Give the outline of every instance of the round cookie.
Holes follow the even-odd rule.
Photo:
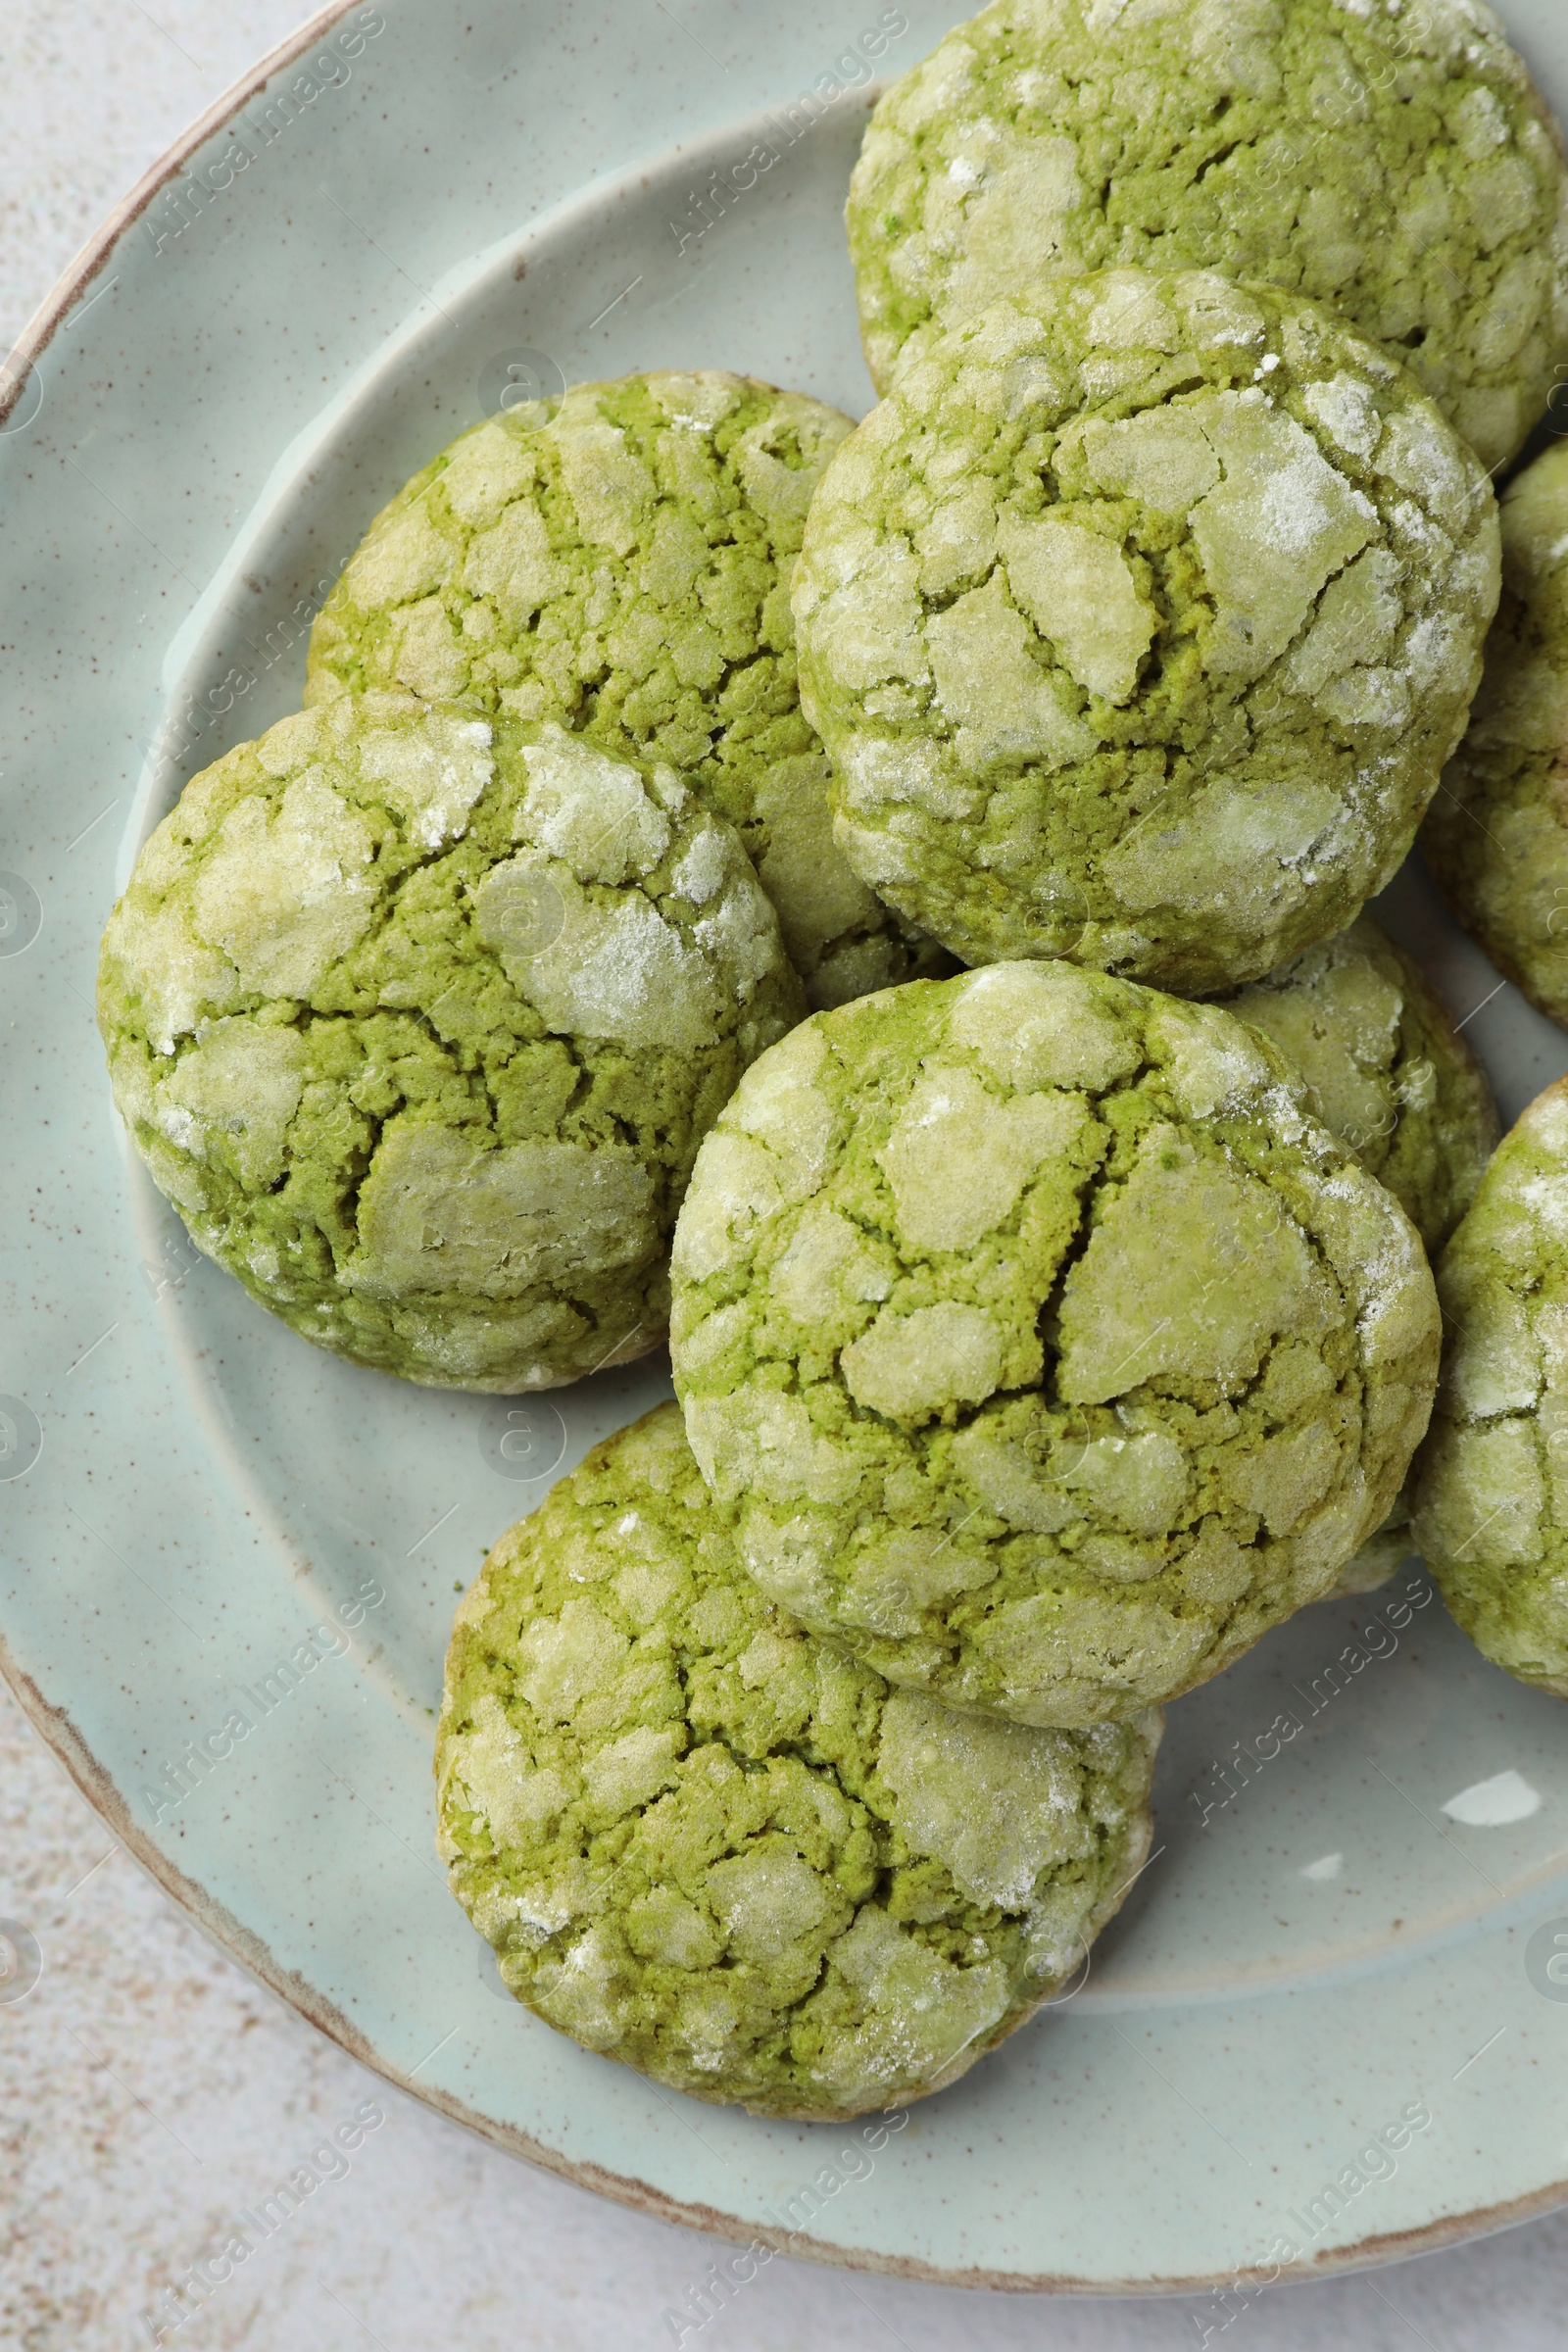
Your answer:
[[[1002,302],[931,343],[830,463],[813,504],[794,591],[804,707],[829,748],[838,841],[868,883],[968,962],[1064,955],[1184,994],[1206,994],[1261,975],[1346,925],[1397,867],[1465,721],[1499,586],[1496,508],[1481,466],[1405,373],[1321,308],[1199,272],[1156,278],[1126,270],[1047,284],[1034,312]]]
[[[1545,1015],[1568,1027],[1568,443],[1558,442],[1510,484],[1502,499],[1503,593],[1468,732],[1446,771],[1421,829],[1421,848],[1429,868],[1455,914],[1494,963]]]
[[[672,1354],[693,1451],[734,1523],[747,1567],[770,1597],[902,1686],[1027,1724],[1080,1726],[1159,1702],[1214,1675],[1286,1615],[1323,1593],[1389,1510],[1430,1409],[1439,1354],[1438,1306],[1419,1239],[1395,1200],[1300,1106],[1298,1086],[1270,1043],[1227,1013],[1057,962],[998,965],[945,984],[917,984],[814,1017],[754,1064],[701,1151],[675,1235]]]
[[[886,1682],[775,1611],[746,1577],[691,1455],[673,1404],[603,1444],[494,1549],[456,1616],[436,1752],[441,1842],[455,1895],[498,1952],[502,1978],[518,1999],[573,2038],[680,2090],[766,2114],[823,2121],[894,2105],[946,2086],[1013,2030],[1073,1974],[1146,1858],[1157,1714],[1082,1733],[1036,1731],[957,1714]]]
[[[138,1150],[199,1245],[297,1331],[322,1347],[423,1384],[506,1393],[563,1383],[658,1346],[667,1314],[667,1242],[698,1144],[748,1063],[806,1011],[770,907],[732,829],[703,809],[669,768],[615,761],[555,726],[529,729],[381,693],[288,718],[197,776],[148,841],[103,937],[98,1004],[117,1102]]]
[[[1443,1376],[1431,1430],[1415,1465],[1415,1539],[1453,1617],[1485,1655],[1520,1679],[1568,1698],[1568,1081],[1560,1081],[1538,1097],[1503,1140],[1439,1267],[1438,1281],[1446,1329]]]
[[[817,1006],[915,976],[952,969],[933,942],[912,936],[851,869],[833,843],[823,749],[800,711],[788,589],[808,504],[827,458],[852,429],[851,419],[812,399],[722,372],[656,373],[572,388],[562,400],[522,405],[466,432],[415,476],[377,518],[314,623],[306,704],[373,688],[399,688],[492,714],[562,721],[613,756],[669,762],[713,811],[736,826],[779,915],[785,945]]]
[[[879,102],[852,186],[848,219],[870,372],[885,390],[906,338],[933,318],[950,324],[1004,295],[1029,298],[1050,276],[1122,265],[1151,269],[1210,268],[1232,278],[1265,280],[1335,306],[1356,329],[1391,346],[1493,468],[1514,456],[1544,408],[1557,365],[1568,358],[1568,178],[1556,125],[1494,13],[1467,0],[1003,0],[953,31]]]
[[[1256,982],[1220,999],[1232,1012],[1267,1034],[1305,1083],[1307,1106],[1399,1200],[1434,1260],[1468,1208],[1500,1134],[1489,1081],[1416,964],[1387,937],[1370,915],[1363,914],[1348,930]]]

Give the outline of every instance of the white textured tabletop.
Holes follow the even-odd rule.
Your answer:
[[[430,2351],[529,2352],[536,2345],[610,2352],[700,2343],[709,2352],[783,2352],[901,2344],[914,2352],[968,2346],[982,2329],[993,2352],[1040,2345],[1102,2352],[1220,2342],[1259,2352],[1314,2347],[1528,2352],[1561,2345],[1568,2216],[1359,2278],[1276,2289],[1244,2308],[1207,2301],[1072,2302],[975,2296],[773,2260],[726,2303],[703,2301],[711,2241],[613,2208],[526,2168],[388,2089],[250,1981],[147,1881],[74,1791],[0,1688],[0,1914],[36,1937],[43,1969],[24,1999],[0,1999],[0,2341],[3,2352],[84,2352],[147,2341],[266,2352]],[[0,355],[93,226],[189,120],[302,19],[294,0],[11,0],[0,40]],[[190,2266],[302,2166],[321,2176],[304,2203],[220,2286],[181,2289]],[[368,2128],[354,2156],[310,2164],[329,2131],[358,2113]]]

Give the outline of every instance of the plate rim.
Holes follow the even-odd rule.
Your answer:
[[[420,2083],[385,2058],[335,2003],[299,1973],[279,1965],[267,1941],[167,1855],[139,1824],[115,1780],[88,1746],[66,1708],[54,1703],[19,1663],[0,1625],[0,1678],[74,1785],[144,1872],[230,1959],[336,2045],[397,2089],[526,2163],[613,2203],[722,2240],[818,2265],[967,2290],[1104,2299],[1194,2296],[1224,2289],[1258,2269],[1111,2280],[1058,2273],[1024,2273],[970,2266],[962,2269],[834,2243],[671,2197],[649,2181],[565,2155],[433,2084]],[[84,289],[100,274],[123,237],[184,163],[285,68],[310,49],[362,0],[331,0],[231,84],[153,163],[73,257],[5,355],[14,380],[0,391],[0,426],[23,396],[29,376]],[[1514,2228],[1568,2205],[1568,2176],[1517,2198],[1439,2216],[1418,2228],[1378,2233],[1281,2268],[1268,2284],[1295,2284],[1383,2267]]]
[[[1223,2290],[1260,2265],[1237,2271],[1117,2280],[1087,2278],[1068,2273],[1024,2273],[972,2266],[960,2269],[841,2245],[672,2197],[642,2179],[570,2158],[434,2085],[422,2084],[386,2059],[339,2008],[299,1973],[279,1966],[267,1942],[160,1849],[138,1823],[118,1786],[79,1734],[68,1711],[50,1701],[15,1658],[0,1628],[0,1677],[80,1793],[153,1882],[231,1959],[332,2042],[397,2089],[530,2165],[620,2206],[730,2242],[819,2265],[967,2290],[1099,2299],[1190,2297]],[[1295,2284],[1383,2267],[1519,2226],[1568,2204],[1568,2180],[1518,2198],[1439,2217],[1418,2229],[1378,2233],[1280,2269],[1270,2285]]]
[[[74,301],[103,270],[125,231],[132,226],[192,154],[228,122],[280,71],[308,50],[363,0],[329,0],[302,25],[269,51],[191,122],[145,172],[72,258],[2,359],[26,362],[27,370],[34,368],[62,325]],[[28,377],[14,370],[15,380],[0,392],[0,428],[22,397]]]

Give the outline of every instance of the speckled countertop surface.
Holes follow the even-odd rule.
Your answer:
[[[0,1914],[36,1937],[42,1972],[24,1999],[0,1999],[0,2348],[12,2352],[87,2352],[156,2340],[264,2352],[417,2352],[461,2343],[466,2352],[605,2351],[702,2343],[705,2352],[799,2352],[903,2344],[908,2352],[956,2352],[983,2331],[993,2351],[1118,2352],[1220,2342],[1269,2352],[1333,2344],[1360,2351],[1532,2352],[1560,2344],[1568,2216],[1366,2278],[1272,2292],[1231,2320],[1213,2305],[980,2298],[776,2261],[704,2324],[690,2299],[715,2250],[705,2239],[615,2209],[527,2169],[382,2086],[219,1954],[115,1844],[0,1689]],[[152,15],[132,0],[14,0],[0,40],[0,355],[79,243],[177,131],[302,17],[292,0],[159,0]],[[373,2121],[353,2155],[315,2167],[323,2177],[303,2207],[201,2304],[174,2296],[187,2267],[359,2111]],[[0,835],[5,760],[0,720]]]

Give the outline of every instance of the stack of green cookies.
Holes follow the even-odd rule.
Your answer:
[[[99,1006],[117,1101],[138,1149],[201,1247],[305,1336],[363,1363],[429,1385],[508,1393],[567,1382],[658,1348],[668,1324],[668,1243],[696,1148],[750,1061],[808,1012],[953,963],[879,902],[833,845],[823,750],[800,710],[788,590],[811,494],[851,422],[814,400],[721,373],[662,373],[592,386],[484,421],[441,454],[379,515],[316,623],[304,710],[199,775],[148,843],[104,937]]]
[[[1556,1293],[1568,1280],[1568,1118],[1548,1096],[1500,1150],[1487,1082],[1423,976],[1363,912],[1422,827],[1442,885],[1504,968],[1559,1018],[1568,1001],[1568,470],[1549,457],[1494,499],[1568,360],[1568,164],[1524,67],[1472,0],[996,1],[881,100],[853,184],[849,228],[878,406],[860,426],[808,397],[712,370],[639,374],[490,418],[446,449],[378,514],[314,628],[304,710],[196,778],[149,841],[104,937],[99,1004],[116,1098],[139,1152],[202,1248],[303,1337],[382,1372],[437,1387],[514,1395],[670,1347],[677,1399],[606,1442],[493,1549],[454,1627],[437,1746],[440,1837],[453,1886],[518,1998],[576,2040],[686,2091],[774,2115],[834,2119],[940,2089],[1071,1983],[1146,1857],[1159,1713],[1310,1601],[1376,1584],[1420,1541],[1461,1624],[1510,1671],[1568,1693],[1553,1396],[1568,1384]],[[1442,1329],[1430,1251],[1458,1339],[1439,1396]]]

